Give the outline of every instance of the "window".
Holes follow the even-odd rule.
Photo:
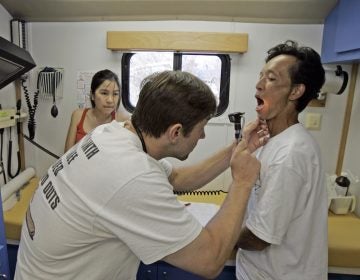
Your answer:
[[[139,52],[137,53],[125,53],[122,58],[122,98],[124,106],[129,112],[133,112],[138,100],[140,90],[140,86],[143,79],[152,73],[167,70],[181,70],[189,72],[195,75],[201,79],[212,89],[217,101],[217,111],[216,116],[221,115],[226,109],[228,105],[229,97],[230,65],[230,59],[229,55],[221,54],[204,54],[164,52]]]

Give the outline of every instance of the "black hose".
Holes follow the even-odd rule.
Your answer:
[[[9,142],[8,159],[7,163],[8,169],[7,167],[8,175],[10,178],[14,178],[20,173],[21,165],[21,161],[20,152],[18,149],[17,155],[18,163],[18,167],[16,173],[13,175],[11,171],[11,167],[12,151],[12,147],[11,130],[11,126],[10,128],[9,138]]]
[[[7,182],[6,175],[3,162],[3,138],[4,128],[1,128],[0,131],[0,143],[1,141],[0,146],[1,144],[0,153],[0,160],[1,170],[2,168],[1,173],[3,174],[4,184],[8,183]]]
[[[29,115],[28,122],[28,127],[29,135],[30,139],[34,139],[35,135],[36,122],[35,121],[35,114],[38,103],[39,88],[38,90],[34,92],[34,97],[33,106],[31,103],[29,93],[27,87],[26,85],[25,87],[25,79],[21,79],[22,85],[27,106],[28,106],[28,111]]]

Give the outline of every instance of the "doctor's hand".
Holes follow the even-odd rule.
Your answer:
[[[260,161],[257,160],[255,156],[250,153],[246,140],[241,140],[237,145],[233,151],[230,162],[231,171],[233,180],[246,188],[251,189],[257,178],[260,170],[260,165],[261,167]]]
[[[254,121],[250,122],[244,127],[242,135],[242,141],[245,141],[247,145],[247,149],[248,149],[250,153],[252,153],[257,149],[262,146],[265,145],[269,138],[270,137],[267,125],[265,120],[261,120],[258,118]]]

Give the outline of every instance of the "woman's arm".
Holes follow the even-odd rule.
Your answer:
[[[77,109],[79,110],[75,110],[72,114],[70,124],[69,126],[65,144],[64,152],[67,152],[71,147],[75,145],[76,141],[76,135],[77,125],[79,121],[82,114],[83,109]]]

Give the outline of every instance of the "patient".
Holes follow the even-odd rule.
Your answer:
[[[288,41],[271,48],[268,52],[265,65],[261,71],[256,87],[255,97],[258,103],[256,110],[259,118],[266,120],[271,137],[267,145],[258,149],[256,153],[261,165],[260,175],[249,200],[248,207],[248,216],[241,232],[238,243],[239,249],[237,255],[237,279],[246,280],[260,279],[275,280],[327,280],[327,192],[324,181],[324,174],[319,146],[311,135],[299,121],[298,116],[312,99],[316,98],[324,82],[324,71],[319,54],[309,47],[299,47],[294,41]]]
[[[75,144],[79,141],[89,132],[96,127],[103,124],[111,122],[112,120],[123,121],[127,119],[125,115],[117,111],[119,107],[121,100],[120,83],[117,75],[109,70],[105,69],[97,72],[93,77],[91,83],[91,91],[90,93],[92,108],[78,109],[73,111],[65,145],[65,152],[71,148]]]

